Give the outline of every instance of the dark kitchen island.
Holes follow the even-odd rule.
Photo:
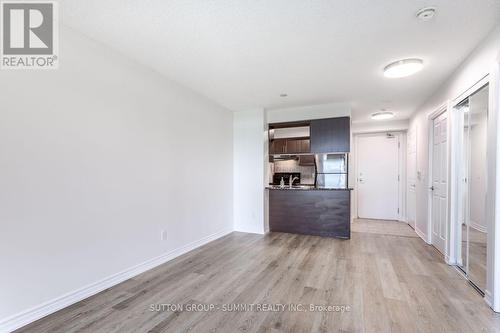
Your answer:
[[[351,189],[320,189],[312,187],[287,187],[281,188],[277,186],[273,186],[266,188],[269,192],[269,223],[270,231],[322,236],[346,239],[350,239],[350,222],[351,218],[350,193]]]

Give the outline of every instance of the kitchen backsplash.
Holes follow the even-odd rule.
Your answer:
[[[280,172],[299,172],[301,175],[301,184],[314,184],[314,170],[315,172],[314,166],[300,166],[298,160],[288,160],[286,161],[276,161],[273,163],[275,167],[271,167],[271,172],[277,173]]]

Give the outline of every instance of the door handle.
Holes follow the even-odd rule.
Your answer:
[[[435,189],[434,185],[433,187],[432,185],[429,189],[432,191],[436,190]]]

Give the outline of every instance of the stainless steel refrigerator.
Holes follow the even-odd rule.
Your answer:
[[[345,189],[348,185],[348,154],[315,154],[316,174],[316,187],[321,188],[340,188]]]

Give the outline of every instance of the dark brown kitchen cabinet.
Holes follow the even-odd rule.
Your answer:
[[[350,238],[350,190],[275,190],[271,189],[269,192],[269,225],[271,231],[330,237],[336,237],[346,239]]]
[[[275,139],[271,141],[269,148],[269,154],[296,154],[309,153],[310,144],[309,139],[297,138],[288,138],[286,139]]]
[[[350,152],[350,117],[341,117],[337,118],[311,120],[310,125],[310,153],[341,153]]]
[[[309,139],[288,139],[287,142],[286,152],[290,154],[296,153],[299,154],[304,153],[308,153],[309,151]]]
[[[281,154],[286,153],[286,149],[287,145],[286,139],[274,139],[270,144],[270,149],[269,147],[270,153],[271,154]]]
[[[310,140],[308,139],[303,139],[305,140],[301,140],[301,152],[304,153],[309,153],[310,151]]]
[[[286,147],[286,153],[299,153],[300,151],[300,144],[299,140],[287,140]]]

